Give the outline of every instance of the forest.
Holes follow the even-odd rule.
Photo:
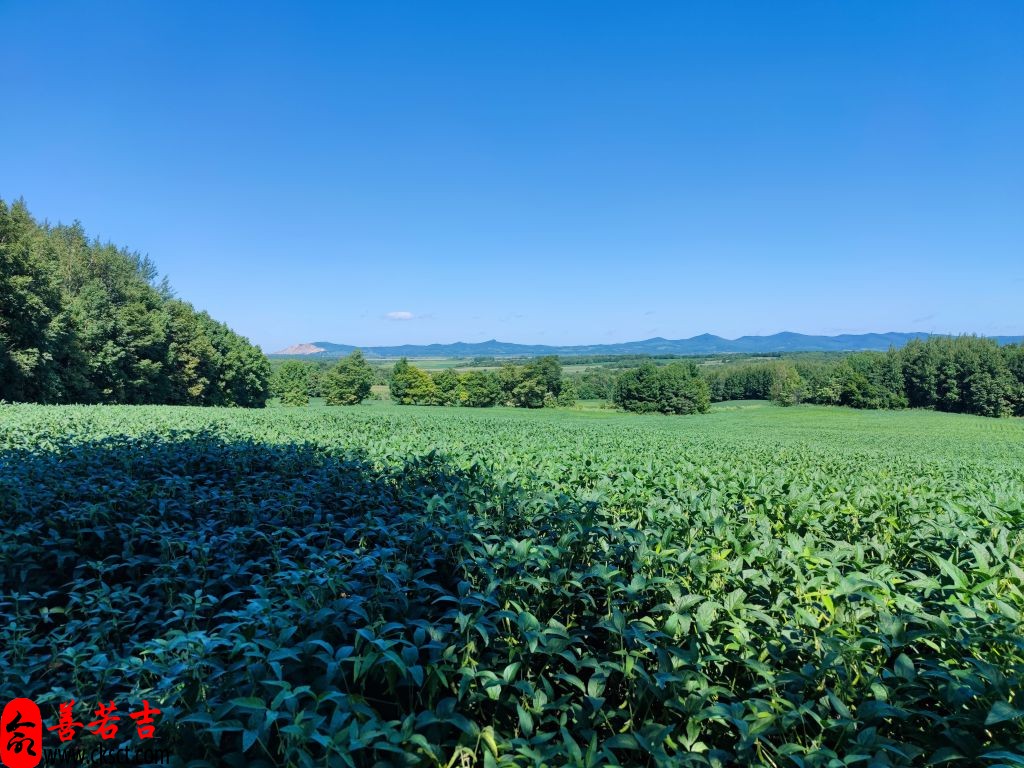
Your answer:
[[[0,198],[0,400],[46,403],[101,403],[203,405],[262,407],[267,400],[270,367],[261,350],[220,322],[175,297],[166,280],[159,281],[156,268],[148,258],[116,246],[88,239],[80,223],[54,226],[34,220],[22,199],[9,205]]]
[[[307,405],[311,397],[323,397],[327,404],[341,404],[344,397],[357,402],[369,396],[372,382],[387,384],[390,399],[401,405],[488,407],[499,406],[530,408],[573,406],[577,400],[573,381],[563,376],[561,364],[556,356],[539,357],[520,365],[506,362],[496,370],[472,370],[460,372],[450,369],[429,372],[401,358],[387,374],[384,367],[371,368],[358,350],[334,365],[288,359],[275,368],[271,383],[272,392],[286,405]]]
[[[999,346],[994,340],[973,336],[916,339],[900,349],[891,349],[887,352],[857,352],[831,360],[787,360],[711,368],[706,373],[713,402],[741,399],[769,399],[785,406],[802,402],[870,409],[921,408],[994,417],[1024,415],[1024,347],[1016,345]]]

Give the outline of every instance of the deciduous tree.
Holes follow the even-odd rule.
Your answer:
[[[334,368],[330,369],[323,379],[324,398],[327,405],[354,405],[360,403],[369,396],[373,381],[373,372],[360,350],[356,349],[348,356],[340,360]]]

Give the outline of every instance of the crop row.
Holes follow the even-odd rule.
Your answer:
[[[1024,748],[1024,569],[1024,483],[1019,424],[936,414],[857,414],[828,408],[724,412],[684,420],[496,411],[482,415],[436,409],[269,410],[265,412],[153,408],[0,407],[0,510],[8,533],[0,543],[0,663],[6,672],[0,697],[31,696],[49,717],[61,700],[149,699],[164,711],[164,737],[179,764],[279,765],[468,764],[851,765],[1020,764]]]

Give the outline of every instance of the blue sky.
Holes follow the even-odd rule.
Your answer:
[[[81,219],[88,232],[151,255],[180,295],[270,350],[296,342],[319,340],[366,344],[501,340],[542,343],[594,343],[664,336],[911,331],[1024,334],[1024,2],[388,3],[23,2],[0,1],[0,74],[6,110],[0,122],[0,198],[24,197],[33,213],[52,222]]]

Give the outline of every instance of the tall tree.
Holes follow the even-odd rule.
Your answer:
[[[452,369],[444,369],[433,374],[432,376],[437,392],[439,404],[447,406],[455,406],[464,404],[467,395],[458,375]]]
[[[262,406],[266,400],[269,365],[260,350],[222,324],[174,298],[165,281],[158,281],[156,268],[147,257],[96,241],[89,242],[80,223],[53,227],[36,223],[21,200],[9,206],[0,199],[0,398],[44,402],[164,403],[216,405]]]
[[[355,405],[367,398],[370,394],[374,377],[372,369],[366,361],[361,351],[357,349],[343,359],[325,376],[322,383],[326,405]]]
[[[1024,345],[1010,345],[1002,349],[1009,376],[1008,384],[1009,388],[1008,398],[1013,414],[1019,416],[1024,416]]]
[[[298,360],[289,360],[284,363],[275,371],[272,381],[272,389],[283,405],[298,406],[306,406],[309,401],[308,391],[310,366]]]
[[[406,357],[402,357],[394,364],[391,375],[389,379],[389,391],[391,399],[396,402],[402,404],[407,404],[406,395],[407,390],[410,383],[410,365]]]
[[[399,404],[438,405],[441,399],[434,379],[425,371],[408,363],[407,359],[403,358],[395,365],[390,381],[391,398]]]
[[[532,360],[524,366],[523,376],[536,379],[540,381],[546,392],[556,397],[560,394],[562,383],[562,368],[557,356],[543,356]]]
[[[657,366],[652,362],[644,362],[639,367],[627,370],[620,374],[616,382],[616,387],[614,395],[614,403],[625,410],[640,413],[655,412],[659,411],[659,404],[661,393],[660,376]]]
[[[658,410],[663,413],[680,415],[708,412],[710,404],[710,395],[707,383],[700,374],[696,364],[691,361],[671,363],[659,369],[659,393]]]
[[[53,335],[51,326],[58,312],[58,296],[44,267],[33,252],[39,248],[41,235],[21,199],[9,207],[0,199],[0,398],[12,400],[39,400],[45,402],[59,397],[59,386],[53,381],[51,368]]]
[[[803,396],[804,383],[799,373],[793,365],[788,363],[779,363],[773,373],[773,378],[770,390],[770,396],[772,401],[779,405],[790,406],[798,404]]]
[[[221,361],[217,351],[202,327],[198,317],[186,303],[173,301],[167,304],[168,329],[167,364],[170,386],[168,402],[181,404],[218,405],[220,398],[216,387],[217,369]]]
[[[462,387],[466,394],[465,405],[472,407],[488,407],[496,405],[501,395],[501,390],[496,376],[488,371],[469,371],[461,375]]]

